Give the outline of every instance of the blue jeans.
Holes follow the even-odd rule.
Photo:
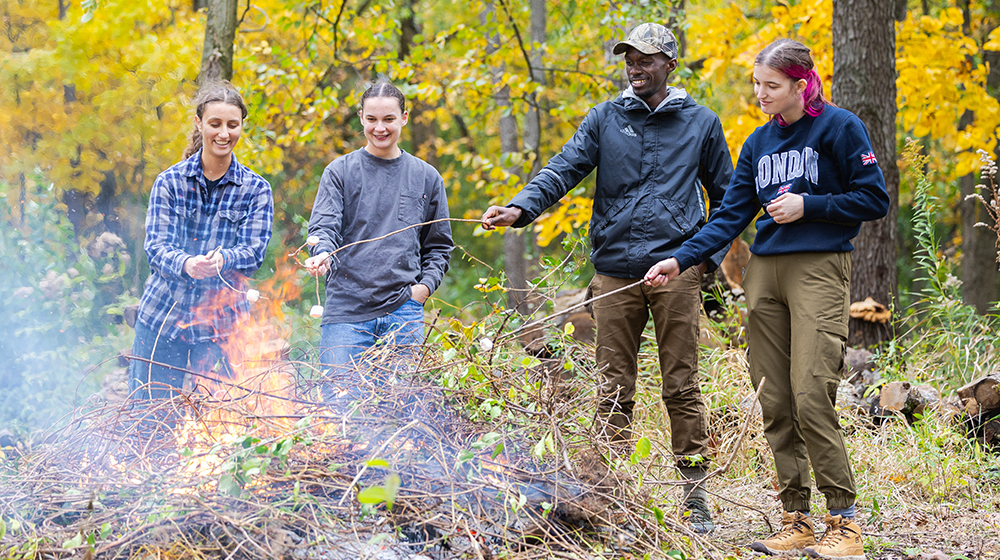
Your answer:
[[[367,321],[355,323],[336,323],[322,325],[320,364],[329,367],[321,392],[325,401],[330,401],[338,391],[348,391],[356,397],[360,395],[359,384],[362,376],[373,383],[382,384],[394,377],[396,372],[414,362],[415,351],[424,341],[423,304],[409,298],[402,306],[386,315]],[[385,346],[385,352],[364,352],[377,344]]]
[[[171,339],[160,335],[154,330],[137,321],[135,327],[135,338],[131,354],[142,359],[131,359],[129,366],[129,387],[134,399],[155,399],[168,398],[178,393],[183,387],[186,371],[192,371],[199,374],[231,378],[232,372],[228,358],[216,341],[191,343],[179,338]],[[158,364],[149,364],[150,360]]]

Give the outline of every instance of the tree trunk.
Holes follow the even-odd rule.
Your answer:
[[[989,202],[991,197],[988,191],[977,191],[975,188],[978,183],[973,173],[960,178],[961,198],[959,204],[959,211],[961,215],[962,246],[962,298],[965,303],[975,307],[979,313],[986,313],[998,298],[998,276],[994,233],[987,228],[975,227],[976,223],[984,222],[988,223],[991,219],[982,203],[974,199],[965,200],[967,196],[977,192]]]
[[[684,59],[686,55],[686,50],[687,40],[685,28],[683,24],[686,13],[686,0],[672,0],[670,3],[670,15],[666,26],[674,35],[677,41],[677,57],[679,61]]]
[[[527,263],[524,236],[512,228],[507,228],[504,233],[504,268],[509,286],[508,299],[508,307],[514,309],[523,314],[529,311],[525,299],[527,292]],[[508,109],[499,121],[499,132],[501,143],[501,151],[504,158],[508,155],[520,151],[516,118]],[[495,102],[499,108],[510,109],[509,87],[505,86],[497,89],[494,95]],[[488,54],[492,54],[500,48],[498,36],[494,33],[488,39]],[[492,68],[493,80],[494,84],[498,84],[505,69],[502,65]],[[508,173],[519,174],[516,165],[505,169]],[[489,4],[486,13],[493,12],[495,17],[494,5]],[[484,13],[484,21],[489,20]]]
[[[407,128],[410,136],[412,153],[437,168],[437,155],[434,145],[436,130],[433,122],[423,118],[425,104],[419,99],[415,98],[410,100],[408,106],[409,118]],[[413,38],[422,32],[416,19],[417,7],[417,0],[408,0],[403,18],[400,25],[400,36],[398,54],[398,60],[403,61],[408,57],[413,44]]]
[[[961,195],[959,205],[961,219],[962,245],[962,297],[964,302],[975,307],[979,313],[985,313],[1000,295],[1000,276],[997,271],[995,236],[990,229],[974,227],[976,223],[990,221],[987,211],[978,200],[965,198],[976,192],[977,179],[973,173],[960,179]],[[990,68],[986,83],[988,92],[996,98],[1000,98],[1000,70],[997,66],[1000,62],[1000,51],[984,51],[983,58]],[[963,13],[963,33],[969,37],[973,37],[970,0],[959,0],[958,4]],[[959,124],[959,128],[963,129],[973,121],[974,113],[967,110]],[[979,193],[990,203],[991,198],[990,193],[985,190]],[[984,37],[988,36],[992,29],[986,29],[980,34]],[[969,64],[975,63],[967,56]]]
[[[856,114],[867,126],[875,153],[885,178],[890,204],[888,215],[883,219],[862,224],[860,235],[854,240],[853,265],[851,283],[851,301],[861,301],[868,297],[887,305],[891,304],[897,284],[897,226],[899,173],[896,161],[896,88],[894,11],[895,3],[882,0],[833,0],[833,23],[834,73],[831,91],[834,102]],[[855,346],[870,346],[890,338],[890,329],[883,325],[851,319],[849,343]]]
[[[237,26],[237,0],[208,0],[207,15],[201,70],[197,82],[202,85],[219,80],[231,80],[233,73],[233,58],[235,34]]]
[[[509,284],[508,301],[508,306],[523,314],[528,313],[528,307],[525,299],[528,292],[527,285],[527,265],[525,235],[521,234],[529,229],[517,230],[513,228],[507,228],[504,233],[504,251],[505,273]],[[519,143],[516,119],[512,114],[508,113],[500,118],[499,126],[500,130],[501,149],[504,156],[519,151]],[[495,99],[498,107],[510,107],[509,89],[505,87],[496,93]],[[506,169],[511,173],[518,173],[516,167]],[[502,69],[496,76],[502,73]]]

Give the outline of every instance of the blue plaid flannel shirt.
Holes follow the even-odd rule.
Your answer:
[[[237,316],[249,311],[249,303],[242,295],[229,289],[218,275],[200,280],[193,279],[182,270],[187,258],[208,253],[220,247],[224,262],[221,274],[230,285],[240,290],[246,290],[245,279],[261,266],[272,231],[273,207],[272,191],[268,182],[233,158],[229,169],[214,189],[207,188],[199,152],[163,171],[153,183],[145,223],[145,249],[151,269],[140,303],[137,320],[166,338],[181,338],[191,344],[224,338],[232,333]],[[197,311],[203,309],[219,308],[209,316]]]

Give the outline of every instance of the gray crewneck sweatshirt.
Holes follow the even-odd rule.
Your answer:
[[[336,159],[323,171],[307,232],[320,238],[320,244],[311,247],[311,254],[330,252],[354,242],[376,238],[411,225],[448,217],[447,197],[441,176],[431,165],[405,152],[395,159],[384,159],[374,156],[362,148]],[[344,249],[334,256],[326,282],[326,300],[322,324],[367,321],[387,314],[397,309],[411,297],[410,287],[418,283],[426,285],[433,294],[447,270],[453,244],[449,221],[411,228],[382,240],[363,243]]]

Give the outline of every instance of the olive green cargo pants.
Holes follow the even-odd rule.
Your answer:
[[[779,496],[786,511],[809,511],[811,480],[809,466],[811,460],[818,490],[825,495],[828,508],[846,508],[855,503],[856,487],[835,406],[838,385],[842,375],[849,308],[851,253],[799,253],[769,256],[752,255],[743,278],[747,301],[750,374],[755,389],[764,377],[766,382],[760,397],[765,435],[773,453],[779,485]]]
[[[691,268],[662,287],[637,286],[594,302],[593,313],[596,324],[596,362],[604,377],[598,416],[607,423],[605,431],[613,440],[631,440],[630,425],[632,421],[637,374],[637,359],[642,333],[651,314],[653,319],[658,349],[662,382],[661,395],[670,419],[673,452],[680,466],[693,466],[708,458],[706,414],[698,381],[699,318],[701,301],[700,274],[696,268]],[[590,285],[593,298],[608,293],[633,283],[637,280],[616,278],[597,274]]]

